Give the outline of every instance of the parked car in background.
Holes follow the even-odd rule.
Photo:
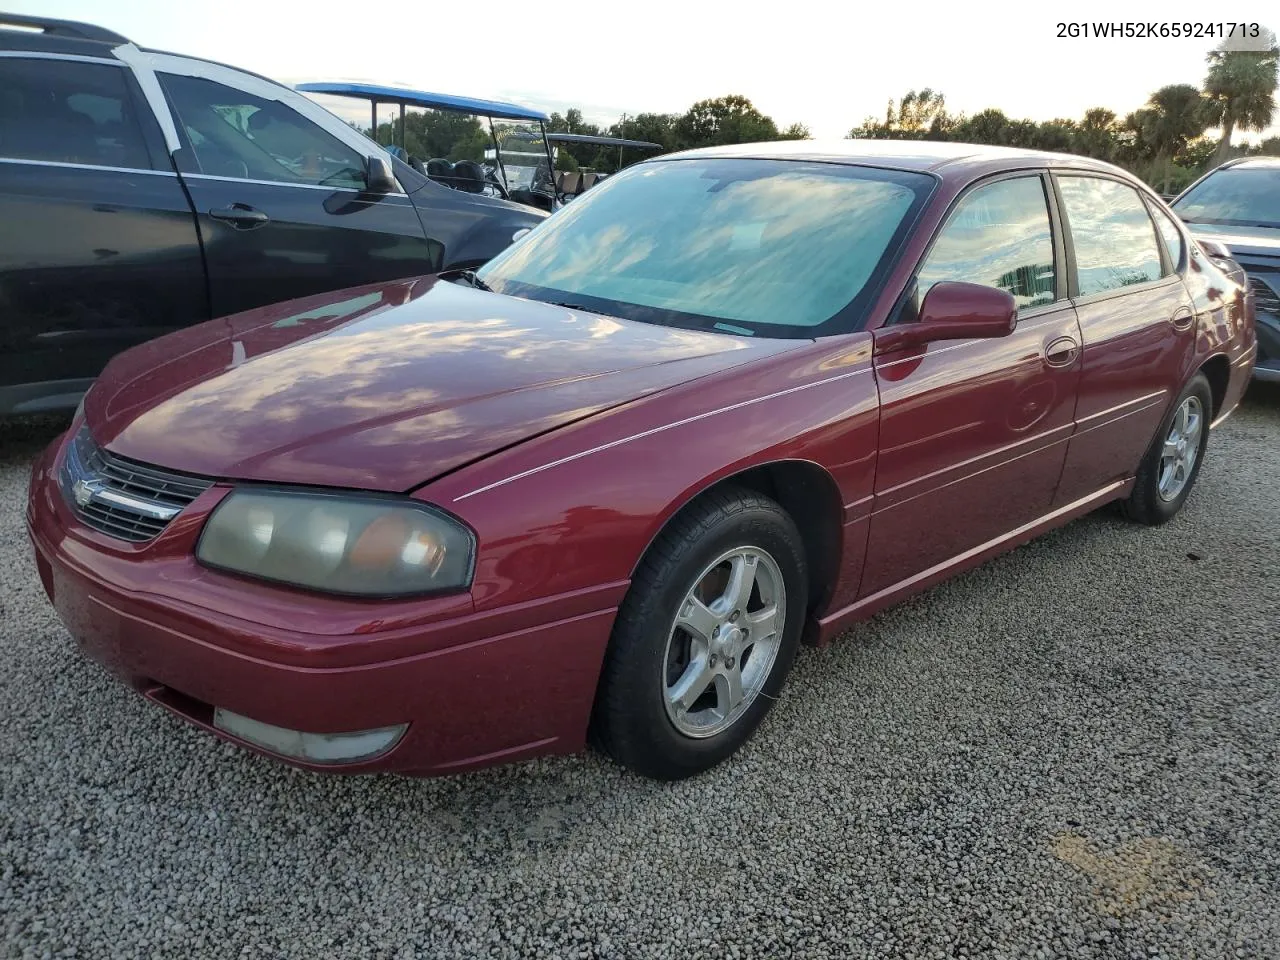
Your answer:
[[[1137,523],[1162,524],[1179,511],[1197,479],[1212,425],[1232,412],[1248,383],[1255,328],[1241,273],[1210,260],[1147,187],[1116,167],[1082,158],[962,144],[850,140],[828,145],[807,141],[711,148],[643,162],[607,179],[472,275],[386,283],[272,307],[183,331],[118,356],[87,395],[82,417],[35,463],[26,513],[41,579],[52,602],[81,647],[154,701],[218,735],[312,769],[437,774],[582,747],[588,735],[632,770],[668,780],[698,773],[734,753],[778,698],[801,636],[820,643],[894,602],[1113,500]]]
[[[1258,357],[1254,371],[1254,378],[1280,383],[1280,157],[1250,157],[1229,161],[1195,182],[1174,201],[1172,207],[1196,236],[1216,240],[1224,246],[1247,273],[1257,312]]]
[[[204,60],[137,48],[122,36],[91,25],[0,13],[0,224],[0,414],[73,408],[109,358],[122,349],[197,322],[285,299],[369,282],[479,266],[546,215],[507,201],[448,189],[432,182],[299,93],[262,77]]]

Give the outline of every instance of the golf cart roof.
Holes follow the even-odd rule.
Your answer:
[[[564,143],[609,146],[661,151],[665,149],[661,144],[650,142],[626,139],[607,136],[548,132],[545,139],[554,143]]]
[[[301,92],[345,96],[380,102],[397,103],[414,106],[483,115],[501,119],[548,121],[548,116],[543,112],[511,103],[429,92],[376,84],[353,82],[310,82],[297,85],[295,89]]]

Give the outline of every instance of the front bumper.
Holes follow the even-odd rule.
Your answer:
[[[43,586],[78,647],[144,696],[216,735],[304,768],[349,773],[392,771],[421,775],[449,773],[544,754],[582,749],[603,655],[616,610],[617,590],[588,591],[539,603],[477,614],[455,601],[452,615],[405,624],[404,603],[312,599],[324,609],[326,623],[360,623],[343,634],[309,632],[284,625],[288,616],[252,616],[264,587],[198,567],[179,543],[156,541],[157,558],[143,557],[136,547],[121,547],[78,522],[56,486],[54,468],[61,439],[40,458],[33,471],[26,520]],[[215,707],[289,730],[334,734],[407,724],[407,730],[387,752],[367,761],[319,765],[279,755],[213,727]],[[175,521],[174,539],[196,533],[197,516]],[[200,516],[213,507],[202,499],[187,509]],[[293,603],[307,604],[307,596],[277,589]],[[226,602],[239,591],[244,602]]]

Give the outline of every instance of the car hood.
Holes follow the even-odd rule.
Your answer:
[[[462,465],[533,436],[674,385],[805,341],[761,340],[645,324],[490,293],[429,277],[353,289],[294,301],[202,324],[126,352],[113,360],[87,397],[85,416],[97,442],[121,456],[175,470],[214,477],[404,492]]]
[[[1280,228],[1239,226],[1208,223],[1187,223],[1188,229],[1197,236],[1216,240],[1226,245],[1233,254],[1275,257],[1280,257]]]

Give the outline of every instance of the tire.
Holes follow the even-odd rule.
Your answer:
[[[1161,424],[1139,468],[1132,493],[1123,504],[1124,513],[1130,520],[1152,526],[1165,524],[1179,512],[1193,488],[1202,464],[1208,440],[1213,407],[1211,388],[1205,376],[1198,372],[1188,383]],[[1193,438],[1188,425],[1192,416],[1197,419]],[[1171,465],[1176,467],[1180,463],[1182,467],[1169,474]]]
[[[677,780],[703,772],[730,756],[750,737],[780,692],[795,656],[807,605],[807,574],[801,537],[789,515],[775,501],[740,487],[707,493],[676,516],[658,536],[642,560],[617,616],[603,668],[592,718],[592,741],[618,762],[637,773],[659,780]],[[770,628],[769,607],[776,609]]]

